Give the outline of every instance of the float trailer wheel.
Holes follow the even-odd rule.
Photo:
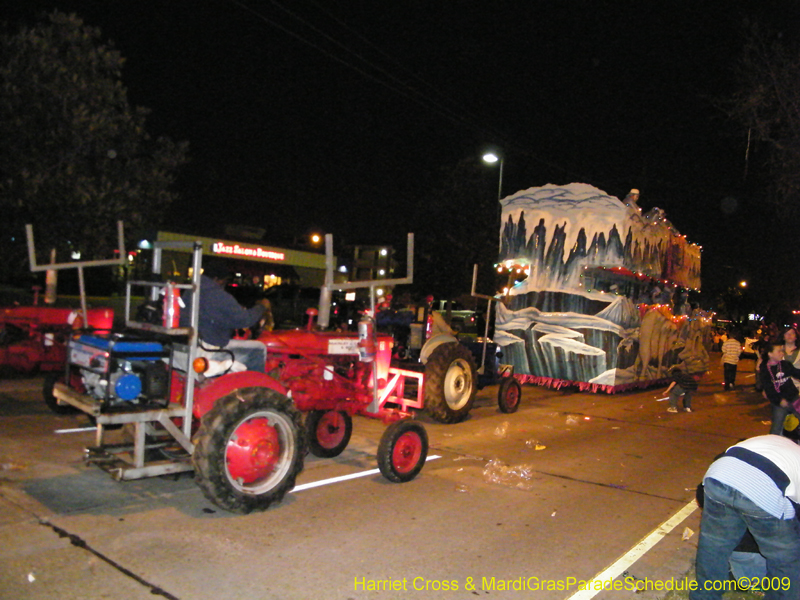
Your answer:
[[[506,413],[513,413],[517,411],[520,405],[522,391],[519,382],[513,377],[504,377],[500,385],[498,393],[498,405],[501,412]]]

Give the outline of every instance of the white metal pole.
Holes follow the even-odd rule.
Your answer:
[[[80,265],[78,266],[79,284],[79,289],[81,306],[83,322],[83,327],[86,328],[89,326],[85,287],[83,267]]]
[[[503,180],[503,176],[504,158],[502,157],[500,158],[499,171],[498,196],[498,201],[502,199]]]
[[[53,269],[46,270],[46,279],[44,301],[46,305],[55,304],[57,297],[57,285],[58,271]],[[52,247],[50,255],[50,264],[55,264],[56,260],[56,249]]]
[[[320,328],[327,329],[330,322],[330,317],[332,294],[334,264],[333,247],[333,235],[329,233],[325,235],[326,268],[324,285],[321,285],[318,318],[318,324]]]

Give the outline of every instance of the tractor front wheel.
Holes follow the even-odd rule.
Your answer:
[[[414,479],[422,468],[427,458],[428,444],[427,433],[423,425],[415,421],[406,419],[395,422],[387,428],[382,437],[379,446],[377,455],[380,472],[388,480],[394,482],[406,482]]]
[[[434,420],[444,423],[455,423],[464,419],[472,408],[476,393],[477,371],[474,359],[468,348],[456,342],[449,342],[438,346],[428,358],[425,373],[425,392],[424,409]]]
[[[325,458],[332,458],[342,453],[348,444],[352,433],[352,419],[347,412],[331,410],[313,410],[306,415],[306,430],[310,452],[315,456]]]
[[[264,510],[275,502],[279,502],[294,486],[296,477],[302,470],[306,451],[300,413],[294,408],[290,399],[272,390],[263,388],[251,388],[238,391],[217,401],[212,409],[204,415],[195,438],[195,449],[192,457],[196,481],[206,497],[220,507],[233,512],[248,513],[254,510]]]
[[[522,391],[519,382],[512,376],[504,377],[500,385],[498,393],[498,404],[499,408],[502,413],[513,413],[517,411],[520,405]]]

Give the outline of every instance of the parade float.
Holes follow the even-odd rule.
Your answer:
[[[553,387],[576,386],[583,390],[613,392],[658,384],[668,379],[670,368],[676,365],[695,375],[708,370],[711,316],[690,305],[688,291],[700,289],[700,247],[687,241],[656,207],[643,214],[637,203],[639,191],[633,190],[623,201],[587,184],[575,183],[563,186],[549,185],[523,190],[501,200],[500,260],[497,271],[509,277],[504,301],[497,305],[494,341],[502,348],[503,362],[513,365],[515,377],[521,382]]]

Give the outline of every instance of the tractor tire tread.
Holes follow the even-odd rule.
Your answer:
[[[433,419],[439,422],[449,424],[460,422],[467,416],[473,406],[477,389],[477,368],[471,352],[464,346],[455,342],[443,344],[436,348],[429,358],[425,368],[424,397],[424,411]],[[445,398],[445,378],[452,363],[458,359],[463,359],[468,363],[471,371],[471,388],[469,400],[457,410],[449,406]]]
[[[512,376],[503,378],[500,385],[498,393],[498,405],[499,409],[502,413],[509,414],[516,412],[519,408],[521,401],[521,386],[517,380]],[[515,397],[516,401],[509,401],[511,397]]]
[[[265,388],[246,388],[235,392],[216,401],[212,409],[203,416],[194,440],[195,447],[192,457],[196,483],[211,502],[229,511],[243,514],[265,510],[273,503],[278,503],[294,486],[297,475],[302,471],[307,450],[301,414],[293,405],[290,399],[273,390]],[[224,449],[228,434],[227,429],[243,417],[249,407],[260,409],[272,409],[286,414],[294,425],[295,433],[295,445],[294,462],[283,480],[267,493],[253,496],[240,493],[228,485],[224,462],[225,458]]]
[[[386,429],[380,441],[377,456],[379,469],[382,475],[388,480],[395,483],[402,483],[410,481],[416,477],[426,462],[429,445],[427,433],[424,427],[419,423],[412,420],[404,419],[394,423]],[[420,458],[415,468],[407,473],[399,473],[395,470],[393,462],[393,452],[395,444],[402,435],[411,429],[416,430],[422,444],[422,450]]]
[[[305,432],[308,442],[308,448],[311,454],[317,457],[324,458],[332,458],[341,454],[345,449],[349,443],[352,433],[352,419],[349,414],[343,411],[339,411],[344,421],[345,430],[341,441],[336,446],[329,448],[322,445],[317,438],[317,430],[319,422],[325,415],[329,411],[321,410],[313,410],[306,414],[305,427]]]

